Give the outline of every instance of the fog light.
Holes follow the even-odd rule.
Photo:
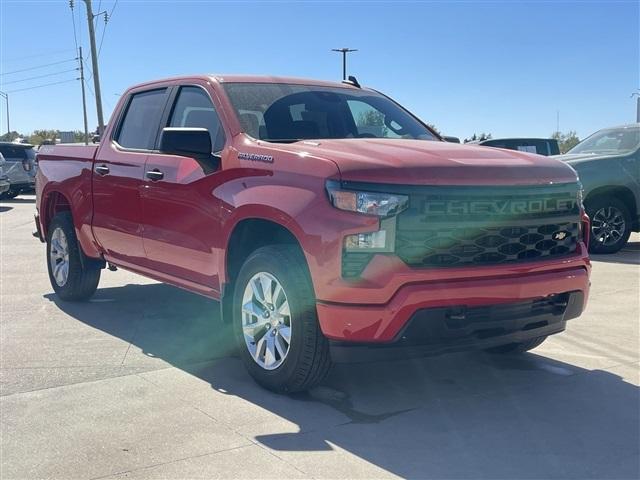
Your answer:
[[[386,247],[386,231],[382,230],[376,232],[351,235],[345,237],[345,247],[347,251],[362,250],[369,250],[373,249],[378,250],[384,250]]]

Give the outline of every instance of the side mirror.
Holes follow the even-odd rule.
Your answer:
[[[212,149],[210,136],[208,130],[204,128],[191,128],[167,127],[162,130],[160,145],[160,150],[162,153],[179,155],[197,158],[210,157]]]
[[[450,136],[442,136],[445,142],[454,143],[461,143],[459,138],[458,137]]]
[[[32,169],[32,163],[27,159],[23,159],[22,162],[23,169],[27,172],[30,172]]]

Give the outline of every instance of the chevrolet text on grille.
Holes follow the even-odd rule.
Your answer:
[[[491,215],[498,214],[527,214],[561,212],[567,212],[572,210],[576,204],[576,200],[572,198],[566,198],[562,199],[553,199],[502,201],[466,201],[462,200],[456,201],[424,201],[423,212],[429,214],[454,215],[477,214],[487,214]]]

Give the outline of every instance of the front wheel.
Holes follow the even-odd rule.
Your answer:
[[[318,325],[314,293],[303,256],[297,248],[287,245],[274,245],[260,248],[251,254],[242,266],[235,283],[233,298],[233,316],[234,330],[240,355],[250,375],[262,386],[275,392],[292,392],[310,389],[324,378],[330,367],[329,346]]]
[[[100,277],[100,268],[94,265],[89,258],[85,257],[78,243],[72,218],[70,212],[62,212],[55,215],[48,228],[47,243],[47,260],[49,276],[52,287],[61,300],[76,301],[87,299],[96,291]]]

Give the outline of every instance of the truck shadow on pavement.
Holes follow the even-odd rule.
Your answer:
[[[550,478],[637,478],[640,473],[638,462],[638,441],[640,437],[639,388],[604,370],[589,370],[531,353],[518,357],[496,357],[477,352],[394,362],[335,366],[322,386],[309,393],[285,396],[272,394],[254,384],[235,354],[230,329],[221,322],[218,303],[162,284],[132,285],[99,289],[91,303],[60,303],[54,295],[45,295],[68,314],[90,326],[127,341],[138,354],[161,359],[213,387],[193,391],[169,380],[161,387],[268,448],[310,475],[325,477],[349,476],[370,477],[392,474],[416,478]],[[322,452],[341,449],[366,461],[352,464],[354,470],[342,471],[349,459],[335,466]],[[586,343],[580,346],[580,354],[597,356]],[[135,352],[123,360],[125,366],[136,363]],[[296,452],[317,452],[316,456],[301,458]]]

